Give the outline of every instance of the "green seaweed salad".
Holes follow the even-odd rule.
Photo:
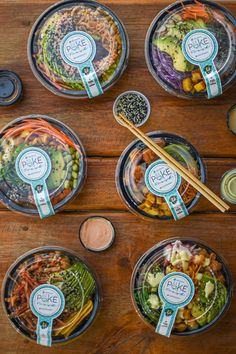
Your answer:
[[[164,276],[172,272],[182,272],[186,274],[193,280],[195,288],[195,293],[192,301],[186,306],[179,309],[175,321],[172,333],[191,332],[203,329],[209,325],[221,315],[225,308],[229,300],[228,288],[224,266],[218,259],[215,253],[209,251],[202,246],[185,241],[183,242],[177,240],[173,242],[166,243],[165,247],[158,251],[153,252],[149,259],[145,259],[139,268],[135,270],[133,277],[133,300],[136,308],[143,319],[153,327],[157,326],[163,306],[158,293],[158,288],[161,281]]]

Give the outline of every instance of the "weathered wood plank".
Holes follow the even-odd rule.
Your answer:
[[[81,194],[77,195],[79,196],[64,208],[67,210],[91,210],[126,210],[126,206],[120,198],[116,189],[115,178],[115,174],[118,158],[88,158],[88,176]],[[236,159],[204,159],[207,173],[207,184],[212,190],[218,194],[220,193],[220,181],[223,174],[227,171],[236,167]],[[194,210],[196,212],[204,212],[217,211],[215,207],[208,202],[203,196]],[[236,211],[236,207],[232,206],[231,207],[230,211]]]

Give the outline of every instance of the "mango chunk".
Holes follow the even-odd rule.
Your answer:
[[[196,71],[192,73],[192,81],[195,85],[196,84],[203,79],[202,78],[202,77],[200,72]]]
[[[191,78],[186,78],[184,79],[182,85],[183,83],[183,90],[186,92],[191,92],[193,88],[193,84]]]
[[[206,82],[202,81],[200,82],[195,85],[194,84],[194,89],[198,92],[205,91],[206,87],[205,83]]]

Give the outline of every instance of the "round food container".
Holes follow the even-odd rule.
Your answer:
[[[79,231],[79,237],[80,241],[84,248],[90,251],[95,252],[101,252],[105,251],[110,248],[113,244],[115,240],[116,234],[115,229],[111,221],[103,217],[99,216],[93,216],[84,220],[81,225]]]
[[[151,220],[178,219],[187,215],[196,204],[200,195],[189,183],[181,179],[179,175],[171,169],[164,171],[168,176],[162,180],[163,184],[169,184],[169,177],[174,184],[176,189],[172,196],[173,197],[177,195],[179,202],[170,203],[171,196],[169,192],[165,195],[151,185],[149,175],[152,179],[152,166],[158,165],[162,160],[149,149],[144,143],[139,140],[134,140],[124,151],[119,159],[116,171],[116,184],[118,193],[131,211],[138,215]],[[152,132],[147,135],[153,140],[187,169],[204,183],[206,178],[205,173],[205,168],[203,162],[195,148],[183,138],[166,132]],[[178,205],[185,211],[177,217],[173,209],[177,210]],[[162,165],[161,167],[167,166],[166,164]]]
[[[236,104],[234,104],[229,110],[227,113],[227,126],[230,131],[235,135],[236,135]]]
[[[30,215],[38,215],[42,218],[50,216],[59,211],[80,192],[86,177],[86,161],[84,148],[79,139],[65,124],[53,118],[42,115],[32,115],[21,117],[11,122],[0,131],[0,198],[3,203],[10,209]]]
[[[28,57],[31,68],[35,76],[44,86],[55,94],[69,98],[91,98],[101,94],[112,86],[118,79],[126,68],[129,54],[129,41],[124,26],[115,14],[107,7],[95,1],[86,0],[80,1],[67,0],[58,3],[50,7],[38,18],[31,31],[28,42]]]
[[[139,127],[146,123],[150,115],[151,111],[151,106],[149,101],[145,95],[140,92],[132,90],[130,90],[122,93],[117,97],[113,105],[113,114],[117,122],[121,125],[123,125],[117,118],[118,114],[122,114],[137,127]]]
[[[21,256],[9,269],[6,274],[2,287],[2,300],[4,309],[13,327],[21,334],[27,338],[39,344],[48,346],[65,343],[79,336],[90,327],[98,311],[100,302],[100,293],[98,283],[94,273],[86,263],[72,251],[58,247],[41,247],[30,251]]]
[[[228,89],[233,83],[236,77],[236,19],[227,9],[218,4],[211,1],[199,0],[185,0],[176,2],[166,8],[155,17],[147,33],[145,45],[146,59],[149,70],[158,83],[166,90],[173,95],[184,98],[201,98],[203,97],[212,98],[220,95]]]
[[[232,281],[230,273],[223,259],[209,247],[195,240],[181,239],[170,239],[159,243],[149,250],[140,258],[135,267],[132,275],[131,284],[131,295],[133,304],[138,314],[145,323],[153,330],[157,333],[168,337],[171,335],[185,336],[203,332],[218,322],[229,307],[232,295]]]
[[[224,174],[221,180],[220,190],[221,192],[221,197],[228,202],[232,204],[236,204],[236,169],[231,169]]]
[[[23,85],[21,80],[19,76],[15,73],[11,71],[7,70],[0,70],[0,106],[9,106],[13,105],[18,102],[22,98],[23,94]]]

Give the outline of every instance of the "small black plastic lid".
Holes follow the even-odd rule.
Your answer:
[[[17,74],[11,71],[5,70],[0,70],[0,106],[9,106],[15,104],[18,100],[22,98],[23,87],[22,84],[21,80]]]

